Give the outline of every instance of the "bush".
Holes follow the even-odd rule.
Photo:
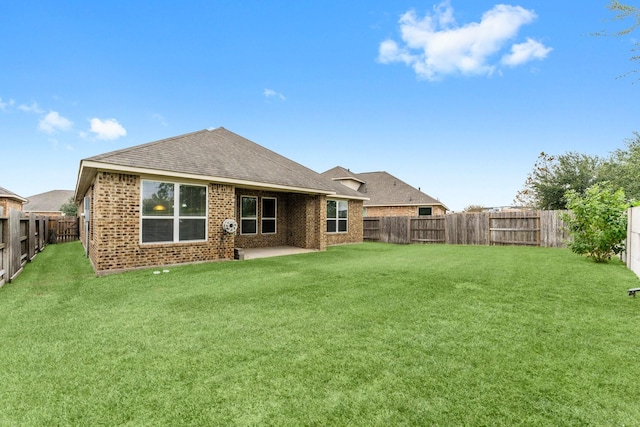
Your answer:
[[[610,185],[606,183],[590,186],[582,196],[572,189],[566,192],[567,206],[573,213],[565,214],[563,218],[572,237],[572,241],[568,243],[569,248],[575,253],[588,256],[598,262],[607,262],[613,255],[624,251],[624,243],[627,233],[627,210],[629,206],[625,198],[624,190],[620,189],[614,191]]]

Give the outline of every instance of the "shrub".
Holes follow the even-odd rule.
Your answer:
[[[627,218],[626,214],[628,206],[623,189],[614,190],[608,183],[591,185],[582,196],[574,190],[569,190],[566,194],[567,206],[573,213],[565,214],[563,218],[572,237],[572,241],[568,243],[569,248],[575,253],[588,256],[598,262],[607,262],[613,255],[624,251],[624,243],[627,233]]]

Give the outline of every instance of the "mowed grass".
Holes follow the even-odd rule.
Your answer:
[[[326,252],[238,262],[214,263],[170,268],[168,273],[155,274],[147,270],[96,278],[78,243],[47,246],[16,280],[0,290],[0,425],[350,425],[377,426],[400,425],[612,425],[640,425],[640,298],[627,297],[626,289],[640,286],[638,279],[617,260],[602,266],[563,249],[421,245],[401,246],[369,243],[329,248]]]

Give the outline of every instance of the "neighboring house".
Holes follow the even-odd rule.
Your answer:
[[[28,202],[23,207],[23,211],[39,215],[52,217],[57,216],[63,216],[63,213],[60,208],[66,203],[68,203],[73,197],[75,192],[72,190],[54,190],[28,197]]]
[[[19,211],[23,211],[23,206],[28,200],[2,187],[0,187],[0,213],[5,216],[9,214],[9,210],[14,209]]]
[[[428,195],[386,172],[354,173],[342,167],[338,166],[323,173],[323,175],[357,192],[370,199],[364,201],[364,216],[369,217],[396,216],[416,216],[445,215],[448,209],[442,202]]]
[[[86,252],[98,274],[145,267],[233,259],[235,248],[293,246],[324,251],[328,245],[363,242],[362,210],[366,196],[334,182],[299,164],[223,128],[212,130],[204,130],[99,155],[81,160],[75,197],[82,219],[81,236]],[[231,232],[235,220],[237,232]]]

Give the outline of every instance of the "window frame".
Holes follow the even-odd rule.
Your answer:
[[[432,216],[433,214],[433,207],[429,206],[419,206],[418,209],[418,216]],[[426,214],[422,214],[420,213],[421,209],[428,209],[430,213]]]
[[[349,232],[349,200],[331,199],[327,199],[326,225],[325,229],[326,233],[333,234],[344,234]],[[328,206],[330,202],[334,202],[336,204],[335,211],[335,217],[329,217],[329,206]],[[340,217],[340,213],[341,211],[340,206],[342,203],[345,207],[344,212],[346,212],[346,217]],[[329,222],[335,222],[335,231],[329,231]],[[340,229],[340,224],[344,222],[344,230]]]
[[[140,225],[139,240],[141,245],[172,244],[180,244],[204,242],[208,241],[208,214],[209,190],[208,185],[166,180],[150,179],[142,179],[140,186]],[[168,215],[153,215],[145,214],[144,204],[145,196],[144,188],[146,183],[172,184],[173,188],[173,212]],[[204,188],[204,211],[203,215],[189,215],[181,214],[181,187],[199,187]],[[144,241],[144,226],[145,220],[172,220],[172,240]],[[180,239],[180,230],[181,220],[204,220],[204,231],[202,239]]]
[[[260,234],[270,235],[277,234],[277,197],[261,197],[260,210]],[[266,217],[264,208],[265,206],[265,200],[273,200],[274,206],[274,217]],[[264,231],[264,225],[265,221],[273,221],[273,231],[267,232]]]
[[[247,196],[240,196],[240,234],[242,235],[253,236],[258,235],[258,196],[251,196],[245,195]],[[244,216],[244,206],[243,199],[253,199],[255,202],[255,215],[248,217]],[[255,224],[255,232],[245,232],[244,221],[253,221]]]

